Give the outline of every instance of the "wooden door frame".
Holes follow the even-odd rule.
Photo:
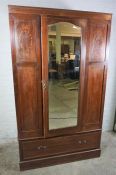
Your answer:
[[[70,18],[62,17],[56,16],[58,17],[52,17],[43,15],[41,18],[41,36],[42,54],[42,80],[43,82],[47,82],[47,86],[45,90],[43,87],[43,107],[44,133],[44,137],[50,137],[63,135],[72,134],[76,133],[81,132],[82,128],[83,118],[83,109],[84,93],[85,70],[86,56],[86,52],[87,38],[86,34],[87,30],[87,20],[83,19],[82,20],[75,18]],[[81,49],[81,53],[80,72],[80,76],[81,78],[79,90],[80,88],[80,90],[78,102],[79,106],[77,107],[79,108],[78,111],[79,114],[78,119],[78,125],[76,126],[68,127],[64,128],[56,129],[49,130],[49,115],[48,104],[49,100],[48,93],[48,58],[47,60],[48,54],[48,42],[47,37],[48,39],[48,34],[47,27],[49,23],[53,23],[55,22],[69,22],[75,25],[80,26],[82,30]]]

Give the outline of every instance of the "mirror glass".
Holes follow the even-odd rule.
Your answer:
[[[81,46],[81,28],[78,26],[73,25],[72,23],[63,22],[59,22],[51,25],[48,25],[48,74],[49,81],[48,79],[49,89],[48,95],[49,103],[49,130],[76,126],[78,125],[78,106],[79,86],[80,68]]]

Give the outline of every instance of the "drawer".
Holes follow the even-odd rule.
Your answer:
[[[68,136],[58,137],[45,139],[29,141],[22,141],[21,143],[21,147],[23,156],[23,160],[33,159],[36,158],[50,156],[54,155],[63,154],[71,152],[81,151],[86,150],[97,148],[99,148],[100,144],[100,132],[94,132],[86,134],[81,134]]]

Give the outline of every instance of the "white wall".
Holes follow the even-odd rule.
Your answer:
[[[109,67],[107,84],[106,93],[105,104],[104,115],[104,119],[103,126],[104,130],[111,130],[113,124],[114,112],[116,104],[116,49],[116,1],[112,0],[78,0],[24,0],[0,0],[0,138],[12,138],[17,136],[16,121],[15,107],[14,100],[14,94],[13,85],[12,70],[11,59],[10,40],[9,25],[8,16],[8,5],[12,5],[35,6],[45,7],[58,8],[70,9],[81,10],[91,11],[108,12],[113,13],[112,29],[110,46],[109,63]]]

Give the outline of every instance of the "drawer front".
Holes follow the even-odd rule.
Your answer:
[[[71,152],[81,151],[86,150],[97,148],[99,148],[100,144],[100,132],[96,132],[92,133],[84,134],[68,136],[52,138],[44,139],[40,140],[26,141],[22,141],[21,143],[21,147],[23,156],[23,160],[25,160],[42,157],[50,156],[54,155],[63,154]]]

